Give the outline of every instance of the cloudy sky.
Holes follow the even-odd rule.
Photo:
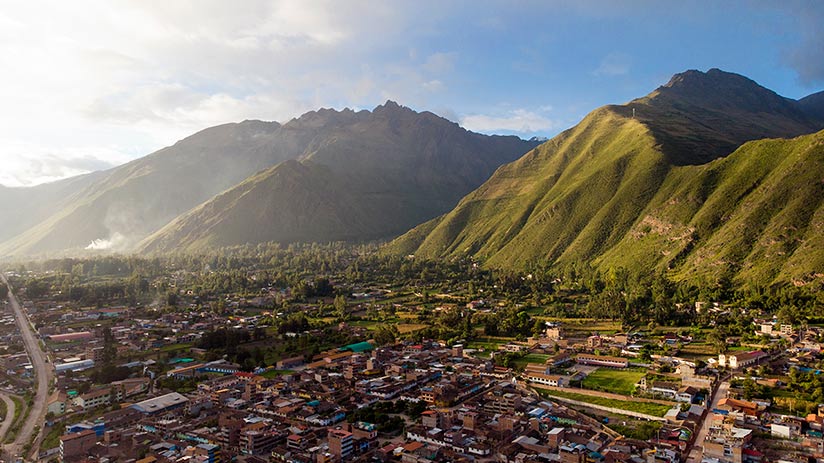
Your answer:
[[[718,68],[743,74],[784,95],[795,99],[824,88],[824,2],[627,1],[618,6],[611,1],[337,1],[112,0],[68,1],[7,2],[0,11],[0,185],[30,185],[116,165],[154,151],[209,125],[252,118],[284,122],[316,107],[370,109],[389,98],[418,110],[431,110],[478,132],[551,136],[572,125],[593,108],[644,95],[682,70]]]

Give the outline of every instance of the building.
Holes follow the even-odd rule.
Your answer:
[[[562,327],[558,326],[552,326],[545,329],[545,337],[551,340],[555,341],[559,340],[563,338],[563,331]]]
[[[188,401],[187,397],[175,392],[142,401],[130,406],[146,415],[157,415],[169,412],[184,407]]]
[[[206,458],[206,463],[220,463],[220,452],[219,454],[220,447],[216,445],[210,444],[198,444],[195,448],[194,455],[201,456]]]
[[[60,451],[61,461],[70,461],[87,455],[88,450],[95,446],[98,441],[98,437],[94,430],[88,429],[80,432],[64,435],[60,437]]]
[[[720,400],[718,404],[718,409],[733,412],[741,413],[747,416],[757,416],[757,404],[753,402],[726,397]]]
[[[711,428],[703,443],[704,455],[704,459],[717,459],[718,461],[732,463],[743,463],[744,459],[744,447],[750,440],[752,436],[752,430],[734,427],[732,420],[725,420],[720,426],[714,425]]]
[[[83,331],[81,332],[69,333],[63,334],[51,335],[47,337],[50,341],[55,342],[63,342],[86,341],[94,339],[94,334],[88,331]]]
[[[728,367],[734,370],[739,369],[758,364],[763,359],[767,358],[769,356],[761,350],[739,353],[719,354],[718,362],[721,367]]]
[[[65,413],[67,404],[67,397],[66,392],[60,391],[55,398],[48,403],[47,413],[50,413],[54,416],[59,416]]]
[[[260,428],[258,429],[245,429],[240,432],[240,446],[242,453],[250,455],[265,455],[271,452],[274,447],[283,439],[283,435]]]
[[[85,410],[89,410],[101,406],[107,406],[112,404],[112,387],[103,387],[103,388],[92,390],[77,397],[74,402],[77,406]]]
[[[328,443],[330,452],[334,455],[337,461],[342,461],[347,459],[353,454],[354,443],[353,434],[349,432],[338,429],[330,429],[328,435]]]
[[[55,373],[59,374],[68,371],[79,371],[91,368],[95,366],[94,360],[89,359],[87,360],[80,360],[68,362],[57,364],[55,364]]]
[[[576,357],[576,363],[584,365],[589,365],[602,366],[616,368],[627,368],[629,364],[628,359],[620,357],[602,356],[590,354],[578,354]]]
[[[550,375],[534,372],[529,372],[525,374],[527,379],[530,383],[540,384],[549,386],[560,387],[566,387],[568,384],[567,380],[565,377],[558,375]]]

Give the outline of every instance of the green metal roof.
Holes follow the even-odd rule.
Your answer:
[[[345,346],[340,349],[343,351],[351,351],[356,353],[360,353],[366,351],[374,350],[374,346],[367,342],[360,342]]]

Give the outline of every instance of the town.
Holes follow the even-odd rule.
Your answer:
[[[63,275],[57,270],[10,271],[7,275],[47,354],[55,380],[50,387],[44,426],[32,434],[22,451],[43,461],[248,462],[437,461],[558,462],[730,462],[805,461],[822,455],[824,415],[818,357],[824,332],[813,320],[788,322],[786,310],[773,316],[713,300],[678,306],[694,318],[690,326],[640,325],[609,318],[556,316],[551,314],[590,290],[571,290],[555,279],[550,304],[535,291],[502,290],[511,274],[497,280],[466,266],[467,281],[447,280],[443,270],[435,271],[426,284],[417,277],[415,287],[363,284],[371,270],[347,279],[305,278],[296,284],[275,286],[252,271],[244,277],[244,291],[225,290],[208,295],[190,285],[194,274],[213,279],[225,271],[165,274],[130,282],[150,293],[161,283],[164,298],[128,295],[115,289],[100,269],[86,273],[83,262],[73,265],[71,288],[55,284]],[[0,326],[5,352],[1,396],[13,402],[0,429],[6,442],[13,442],[31,405],[33,368],[15,327],[15,316],[7,303]],[[735,317],[741,330],[719,339],[717,321]],[[82,305],[96,283],[95,305]],[[450,294],[437,293],[445,284],[461,289]],[[588,308],[600,298],[590,294]]]

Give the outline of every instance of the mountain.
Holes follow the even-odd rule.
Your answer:
[[[206,129],[145,157],[107,171],[93,174],[88,182],[78,185],[67,198],[48,208],[51,212],[0,245],[0,255],[28,255],[58,252],[70,249],[81,250],[89,246],[125,250],[187,210],[245,179],[254,172],[298,155],[300,147],[312,133],[282,133],[280,124],[273,122],[245,121]],[[22,223],[32,222],[31,217],[23,217]],[[18,208],[17,203],[11,202],[9,207]],[[18,194],[26,195],[28,188]]]
[[[802,109],[811,117],[820,120],[824,120],[824,91],[807,96],[801,99],[798,102]]]
[[[0,242],[10,238],[26,230],[62,208],[70,201],[74,194],[100,178],[101,173],[97,172],[32,187],[7,187],[0,185],[0,229]]]
[[[824,211],[820,209],[823,177],[821,132],[791,140],[753,140],[809,134],[824,127],[824,120],[816,116],[815,104],[786,99],[741,76],[713,69],[707,72],[691,71],[679,74],[644,98],[596,109],[575,126],[495,172],[490,179],[466,197],[451,212],[419,226],[391,243],[386,252],[431,257],[473,257],[492,267],[526,268],[534,264],[590,263],[599,268],[620,267],[641,271],[669,271],[681,278],[724,275],[762,281],[805,277],[821,268],[824,252],[815,251]]]
[[[273,239],[280,241],[357,240],[396,236],[419,223],[450,210],[461,197],[482,183],[499,165],[511,161],[538,144],[514,138],[475,134],[429,112],[419,113],[391,102],[370,111],[320,109],[285,123],[247,121],[208,128],[145,157],[113,169],[34,188],[0,189],[0,210],[5,220],[0,225],[0,256],[77,252],[89,249],[134,250],[139,243],[172,222],[186,230],[186,236],[158,235],[158,240],[147,241],[147,249],[197,248],[186,240],[197,235],[199,242],[238,244]],[[305,217],[311,211],[294,205],[313,205],[322,191],[326,195],[316,211],[330,217]],[[229,203],[224,201],[252,185],[257,187]],[[291,164],[279,165],[287,160],[301,161],[303,169]],[[226,216],[241,222],[233,225],[220,222]],[[218,204],[239,208],[235,211],[219,208]],[[262,175],[273,175],[267,182],[260,181]],[[186,216],[198,223],[183,223]],[[331,217],[346,214],[337,222]],[[250,235],[252,229],[265,233]]]
[[[273,241],[285,243],[296,242],[361,241],[395,236],[454,207],[459,199],[486,180],[496,168],[517,158],[538,144],[514,137],[488,136],[466,131],[454,123],[428,112],[419,113],[390,101],[371,111],[324,111],[309,113],[284,125],[282,130],[300,131],[324,118],[341,121],[306,146],[303,153],[295,159],[278,164],[257,174],[181,216],[141,243],[140,250],[146,252],[177,250],[198,251],[208,247]]]

